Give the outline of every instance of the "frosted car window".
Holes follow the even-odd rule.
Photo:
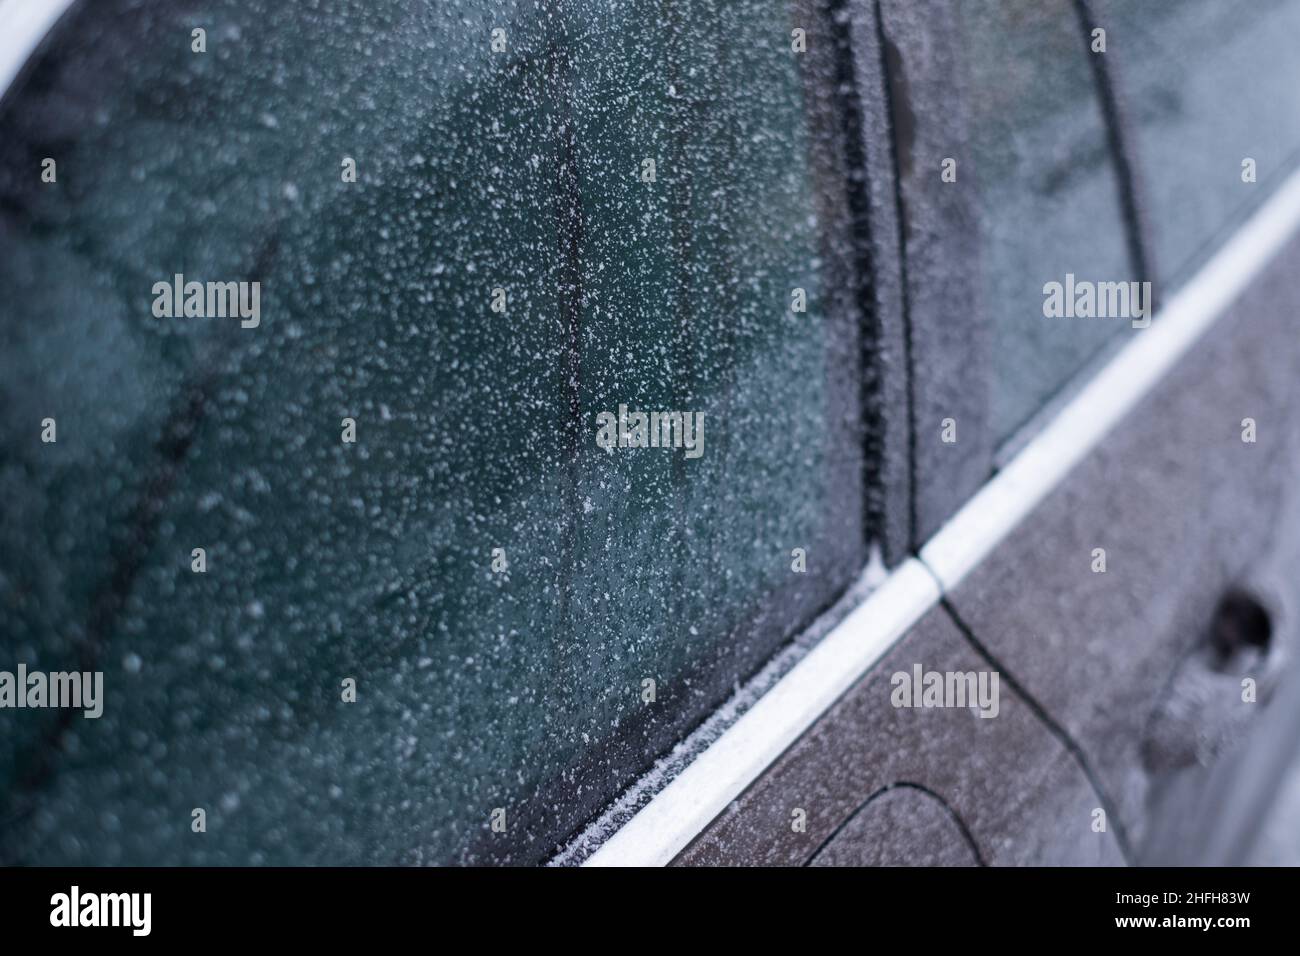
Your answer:
[[[819,134],[810,125],[811,70],[791,51],[792,10],[780,2],[561,5],[397,2],[139,4],[122,1],[77,7],[0,113],[0,326],[4,331],[3,469],[4,515],[0,593],[7,656],[47,670],[77,665],[107,672],[106,712],[95,722],[5,710],[0,846],[14,861],[120,863],[342,863],[538,861],[711,709],[854,576],[862,552],[860,454],[845,438],[857,360],[830,301]],[[154,315],[152,286],[180,274],[195,281],[259,282],[260,321]],[[598,446],[598,415],[618,411],[703,414],[703,450]],[[58,419],[57,443],[39,441],[43,417]],[[57,183],[39,180],[44,156],[57,157]],[[206,810],[205,838],[191,833],[193,809]],[[193,26],[206,29],[206,53],[191,51]],[[205,549],[206,572],[192,571],[193,548]]]
[[[1067,282],[1129,283],[1141,280],[1128,260],[1117,181],[1090,65],[1090,53],[1071,3],[1066,0],[998,0],[994,2],[959,4],[969,64],[970,131],[975,185],[979,192],[980,309],[992,326],[991,420],[996,441],[1008,438],[1117,333],[1133,326],[1126,317],[1045,316],[1045,285],[1058,282],[1065,293]]]
[[[1172,284],[1180,283],[1205,257],[1228,229],[1294,169],[1300,157],[1300,63],[1295,55],[1300,36],[1300,1],[1262,0],[1246,5],[1201,0],[1145,0],[1140,3],[1111,2],[1105,8],[1113,55],[1118,57],[1151,209],[1150,218],[1155,244],[1155,264]]]

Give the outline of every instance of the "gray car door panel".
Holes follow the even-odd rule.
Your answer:
[[[1176,666],[1205,641],[1218,601],[1234,586],[1260,592],[1274,612],[1274,639],[1280,648],[1290,641],[1289,596],[1269,579],[1269,551],[1282,563],[1295,537],[1277,534],[1294,505],[1298,442],[1297,423],[1289,412],[1299,396],[1300,345],[1294,336],[1295,276],[1300,240],[1295,240],[1172,373],[948,599],[968,627],[1079,742],[1136,838],[1145,830],[1144,804],[1161,763],[1186,762],[1147,733],[1161,733],[1168,742],[1215,737],[1244,705],[1238,675],[1211,682],[1224,700],[1187,708],[1178,727],[1159,727],[1162,696],[1197,682],[1196,674]],[[1262,428],[1255,443],[1242,441],[1246,417]],[[1105,548],[1106,572],[1092,572],[1095,548]],[[1262,679],[1275,672],[1276,660],[1268,660],[1261,671],[1241,675]]]

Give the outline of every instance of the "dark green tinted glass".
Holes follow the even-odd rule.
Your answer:
[[[0,710],[0,846],[12,861],[120,863],[374,863],[541,859],[689,728],[843,588],[863,555],[852,318],[831,307],[837,253],[823,208],[833,184],[810,98],[825,50],[792,53],[793,10],[774,0],[601,4],[335,2],[330,4],[233,3],[93,3],[74,10],[0,111],[0,320],[3,336],[0,580],[4,667],[103,669],[107,697],[102,719]],[[261,322],[154,316],[152,285],[178,274],[189,280],[260,282]],[[597,414],[618,409],[704,414],[703,450],[598,447]],[[42,157],[58,158],[57,184],[39,181]],[[42,418],[57,419],[57,443],[40,442]],[[191,52],[193,27],[207,30],[207,53]],[[807,574],[792,572],[792,549],[807,549]],[[202,807],[209,832],[191,833],[191,810]],[[207,572],[191,571],[192,549],[206,549]],[[490,830],[493,808],[505,809],[505,833]],[[793,289],[806,292],[807,312],[791,311]]]

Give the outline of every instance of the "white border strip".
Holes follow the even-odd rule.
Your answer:
[[[4,94],[35,48],[62,14],[74,0],[0,0],[0,95]]]
[[[587,859],[587,866],[662,866],[671,861],[790,746],[911,627],[998,545],[1158,382],[1275,257],[1300,224],[1300,175],[1297,171],[1269,199],[1165,306],[1150,327],[1139,332],[1060,412],[1030,443],[950,519],[919,553],[922,560],[908,559],[896,568],[882,586],[823,639],[728,730]]]
[[[1300,175],[1297,171],[1169,301],[1150,327],[1140,332],[1064,406],[1055,418],[931,538],[919,553],[922,561],[937,575],[945,593],[952,591],[1046,496],[1154,386],[1174,366],[1275,257],[1300,223]]]

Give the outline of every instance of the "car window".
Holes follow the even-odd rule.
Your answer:
[[[1078,302],[1088,285],[1140,281],[1128,257],[1116,170],[1088,57],[1093,55],[1071,3],[1065,0],[999,0],[959,5],[969,80],[969,149],[975,167],[969,180],[977,191],[979,289],[973,290],[979,317],[991,327],[990,421],[996,442],[1009,438],[1113,337],[1132,325],[1129,315],[1101,315],[1065,308],[1055,315],[1055,286],[1065,302]]]
[[[825,132],[812,121],[820,49],[794,50],[795,11],[783,2],[623,4],[329,2],[310,6],[246,0],[165,4],[111,1],[76,7],[0,110],[0,326],[3,330],[0,592],[6,651],[31,667],[105,670],[108,702],[95,722],[3,711],[0,825],[9,856],[25,862],[373,863],[540,859],[716,705],[854,577],[865,549],[854,317],[834,308],[836,242],[825,215]],[[258,321],[168,314],[154,287],[184,281],[259,284]],[[668,448],[600,443],[601,423],[666,412]],[[208,840],[190,832],[193,809],[207,812]],[[41,441],[43,419],[57,421],[57,441]],[[56,159],[57,180],[41,181],[44,158]]]
[[[1300,1],[1264,0],[1244,5],[1201,0],[1146,0],[1140,3],[1109,2],[1105,9],[1113,56],[1117,56],[1143,171],[1143,182],[1150,205],[1156,264],[1169,283],[1177,285],[1204,259],[1227,231],[1300,161],[1300,65],[1294,53],[1300,33]]]

